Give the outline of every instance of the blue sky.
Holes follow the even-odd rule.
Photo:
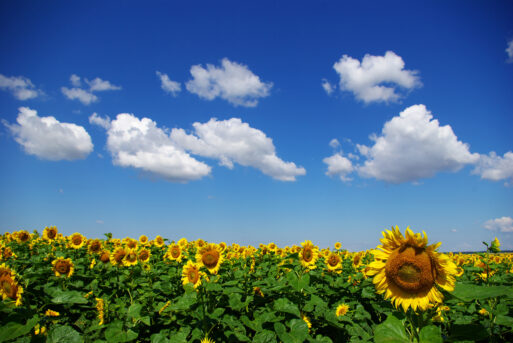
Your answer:
[[[50,3],[17,1],[0,3],[0,190],[0,231],[32,230],[54,225],[66,235],[77,231],[94,238],[111,231],[117,237],[159,234],[170,239],[188,238],[253,244],[274,242],[283,247],[309,239],[324,248],[339,240],[349,251],[375,248],[383,231],[392,225],[426,232],[431,242],[442,241],[442,250],[473,250],[497,236],[506,248],[513,249],[513,142],[511,138],[513,99],[513,6],[510,1],[392,2],[281,1],[167,2],[163,1],[57,2]]]

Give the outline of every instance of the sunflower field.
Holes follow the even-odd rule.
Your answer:
[[[310,241],[289,247],[279,247],[272,243],[253,246],[185,240],[169,241],[159,236],[152,240],[147,237],[117,239],[108,234],[105,239],[89,239],[78,233],[65,237],[54,227],[46,227],[41,233],[22,230],[0,236],[0,342],[285,342],[513,342],[513,253],[500,253],[500,243],[497,239],[486,245],[486,252],[471,254],[439,253],[439,244],[428,245],[427,235],[406,230],[403,235],[397,227],[385,231],[376,250],[348,253],[338,241],[331,249],[321,249]]]

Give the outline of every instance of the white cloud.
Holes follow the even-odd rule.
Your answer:
[[[101,78],[97,77],[95,79],[91,80],[92,81],[86,79],[85,81],[90,87],[89,91],[93,92],[100,91],[117,90],[120,90],[121,88],[120,86],[116,86],[112,84],[108,81],[106,80],[102,80]]]
[[[111,121],[109,116],[106,116],[106,118],[103,118],[97,115],[97,114],[95,111],[89,118],[89,123],[92,124],[100,126],[107,130],[109,129],[111,125]]]
[[[491,151],[488,155],[481,155],[477,163],[475,169],[471,172],[474,174],[480,174],[481,178],[489,180],[496,181],[507,179],[513,179],[513,152],[509,151],[504,154],[503,157],[497,156],[495,152]]]
[[[78,100],[84,104],[84,105],[88,105],[99,100],[97,96],[93,92],[105,91],[112,90],[120,90],[122,87],[113,85],[108,81],[102,79],[98,77],[92,80],[85,79],[85,83],[89,84],[89,89],[80,88],[81,84],[81,78],[75,74],[70,75],[70,81],[74,88],[61,87],[61,91],[68,99],[73,100]]]
[[[226,100],[236,106],[255,107],[258,103],[258,98],[267,97],[272,86],[272,83],[265,83],[261,82],[259,77],[249,70],[247,66],[229,60],[225,58],[221,61],[222,67],[217,67],[208,63],[205,69],[200,65],[193,65],[190,70],[193,79],[186,82],[186,87],[188,91],[208,100],[212,100],[218,97]]]
[[[457,171],[467,164],[476,163],[479,159],[479,154],[470,154],[468,145],[458,140],[449,125],[441,126],[424,105],[415,105],[406,109],[397,116],[385,123],[380,136],[372,135],[370,139],[374,141],[374,146],[357,145],[359,152],[367,159],[362,166],[358,166],[357,171],[361,177],[374,178],[392,183],[412,182],[420,179],[432,177],[438,172],[447,171]]]
[[[328,95],[331,95],[334,90],[336,87],[336,86],[331,84],[330,82],[325,79],[323,79],[322,82],[322,86],[325,91]]]
[[[76,99],[83,103],[84,105],[88,105],[94,102],[98,102],[98,97],[92,93],[83,89],[79,88],[72,88],[62,87],[61,90],[64,95],[69,99],[72,100]]]
[[[347,176],[354,171],[354,168],[351,161],[345,157],[343,157],[339,152],[329,157],[323,159],[323,162],[328,165],[328,169],[325,175],[333,176],[338,175],[342,181],[349,181],[352,179]]]
[[[3,122],[10,130],[14,136],[15,140],[25,149],[26,153],[38,156],[39,158],[56,161],[59,160],[67,160],[84,159],[93,149],[93,145],[90,136],[83,127],[70,123],[61,123],[52,116],[44,117],[39,117],[36,111],[26,107],[20,107],[17,119],[17,124],[9,124],[5,121]]]
[[[164,74],[158,71],[156,71],[157,76],[160,78],[161,82],[161,88],[172,95],[176,97],[177,93],[181,91],[181,86],[180,82],[172,81],[167,74]]]
[[[329,142],[330,147],[335,148],[339,147],[340,146],[340,142],[335,138],[333,139]]]
[[[15,98],[19,100],[26,100],[38,97],[40,95],[44,93],[40,90],[35,88],[34,84],[27,78],[22,76],[14,77],[7,77],[1,74],[0,75],[0,90],[10,91]]]
[[[172,142],[167,132],[157,126],[155,122],[148,118],[139,119],[131,114],[123,113],[117,115],[116,119],[111,121],[107,134],[107,147],[111,154],[115,165],[138,168],[173,182],[185,182],[202,178],[210,173],[211,167],[195,159]]]
[[[459,230],[456,229],[451,229],[451,232],[455,233]]]
[[[237,117],[222,121],[212,118],[206,123],[193,123],[195,134],[188,134],[182,129],[173,129],[170,136],[176,144],[196,155],[218,159],[222,165],[232,169],[234,162],[244,166],[254,167],[277,180],[286,181],[295,181],[296,176],[307,174],[305,169],[297,166],[292,162],[285,162],[277,157],[272,139],[267,137],[262,131],[252,128]]]
[[[333,67],[340,77],[340,81],[339,86],[341,90],[346,90],[354,93],[357,99],[364,101],[366,103],[384,101],[382,102],[397,101],[400,96],[396,91],[397,86],[410,90],[421,85],[417,72],[404,69],[405,64],[401,57],[391,51],[387,51],[384,56],[375,56],[366,54],[362,60],[362,62],[347,55],[343,55],[341,59],[335,63]]]
[[[513,218],[504,216],[504,217],[494,219],[486,221],[483,225],[485,229],[492,231],[509,232],[513,232]]]
[[[81,87],[81,78],[75,74],[72,74],[70,77],[70,81],[73,86],[76,87]]]
[[[508,42],[508,46],[505,50],[508,56],[508,62],[513,63],[513,39],[512,39]]]

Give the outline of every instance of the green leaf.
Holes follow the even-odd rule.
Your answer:
[[[138,303],[134,303],[128,308],[127,315],[130,318],[132,318],[137,320],[141,318],[140,312],[142,308],[142,304]]]
[[[289,325],[291,330],[290,332],[296,342],[304,342],[308,334],[309,329],[305,321],[301,319],[292,319]]]
[[[262,330],[253,337],[253,343],[265,343],[276,342],[276,334],[273,332],[269,330]]]
[[[502,315],[498,315],[496,318],[496,324],[501,325],[503,325],[509,327],[513,327],[513,318],[508,316]]]
[[[452,295],[464,301],[468,302],[476,300],[498,297],[510,294],[511,292],[511,286],[493,286],[479,285],[469,284],[457,283]]]
[[[55,304],[83,304],[88,303],[88,300],[83,296],[86,294],[76,291],[63,291],[59,290],[59,291],[54,292],[54,296],[51,301]]]
[[[47,342],[52,343],[81,343],[85,341],[78,332],[69,326],[58,326],[52,328],[48,334]]]
[[[423,327],[421,330],[419,335],[420,339],[420,343],[442,343],[443,341],[441,334],[441,331],[439,327],[432,325],[428,325],[430,326]]]
[[[289,299],[285,298],[280,298],[274,301],[274,309],[277,311],[288,313],[295,315],[300,318],[300,312],[297,305],[291,302]]]
[[[466,325],[452,325],[451,328],[450,337],[451,341],[462,340],[477,341],[489,338],[488,333],[485,327],[481,324],[468,324]]]
[[[36,325],[39,319],[38,317],[34,317],[26,322],[26,324],[22,324],[14,322],[10,322],[0,328],[0,342],[2,342],[13,339],[20,336],[24,335],[30,332],[32,328]]]
[[[375,327],[374,334],[374,339],[375,343],[409,343],[409,339],[405,331],[403,323],[391,313],[383,323]]]
[[[151,335],[151,343],[168,343],[170,342],[168,338],[167,337],[168,335],[162,333],[159,333]]]
[[[105,332],[105,336],[106,340],[110,343],[117,343],[128,342],[137,338],[138,334],[132,330],[124,331],[119,327],[113,326],[114,327],[110,326]]]

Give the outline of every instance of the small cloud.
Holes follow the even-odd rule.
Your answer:
[[[330,147],[334,148],[335,149],[339,147],[340,146],[340,142],[335,138],[333,139],[329,142]]]
[[[212,100],[219,97],[236,106],[255,107],[258,103],[258,98],[268,97],[273,84],[260,81],[260,78],[256,75],[245,65],[233,62],[225,58],[221,62],[221,66],[219,67],[209,64],[205,68],[201,65],[192,65],[190,72],[193,78],[186,83],[186,87],[188,91],[199,96],[207,100]]]
[[[78,100],[84,104],[84,105],[88,105],[94,102],[98,102],[98,97],[92,93],[86,90],[79,88],[73,88],[61,87],[62,92],[68,99],[73,100]]]
[[[94,112],[89,118],[89,123],[92,124],[97,125],[107,130],[110,128],[111,122],[109,115],[104,118],[101,117],[96,114],[98,113]]]
[[[117,90],[121,90],[121,86],[116,86],[112,84],[109,81],[105,80],[100,79],[102,78],[97,77],[96,78],[90,81],[86,79],[85,81],[90,87],[89,91],[93,92],[102,91]]]
[[[392,102],[397,101],[401,96],[396,92],[398,87],[409,90],[420,87],[421,83],[416,71],[408,70],[404,69],[405,64],[402,58],[391,51],[387,51],[384,56],[375,56],[366,54],[361,61],[344,54],[341,59],[332,66],[340,76],[339,89],[343,91],[348,91],[353,93],[357,99],[366,103],[375,102]]]
[[[207,199],[213,199],[216,198],[212,195],[209,195],[208,194]]]
[[[1,74],[0,75],[0,90],[9,91],[16,99],[21,100],[26,100],[38,97],[40,95],[44,94],[41,90],[37,89],[31,81],[31,80],[27,78],[22,76],[14,77],[7,77]]]
[[[330,82],[325,79],[323,79],[322,82],[322,86],[325,91],[328,95],[331,95],[336,87],[336,86],[331,84]]]
[[[173,96],[174,96],[178,95],[176,94],[181,91],[181,86],[180,82],[172,81],[167,74],[164,74],[158,71],[156,73],[159,78],[160,78],[161,82],[161,87],[165,92],[169,93]]]
[[[70,77],[70,81],[73,86],[76,87],[81,87],[81,78],[78,76],[74,74],[73,73]]]
[[[509,63],[513,63],[513,39],[511,39],[508,43],[506,50],[505,50],[508,56],[508,58],[507,62]]]
[[[104,222],[103,220],[96,220],[96,223],[101,225],[105,223]]]
[[[456,231],[457,233],[457,229],[451,229],[451,232],[455,233]]]
[[[513,232],[513,218],[504,216],[504,217],[489,220],[484,223],[483,227],[488,230],[492,231],[507,232]]]
[[[509,183],[507,180],[513,180],[513,152],[509,151],[504,154],[503,157],[499,156],[493,151],[487,155],[479,154],[479,159],[476,164],[475,168],[472,172],[472,174],[478,174],[482,177],[480,178],[489,180],[494,181],[506,180],[506,187]]]
[[[99,100],[97,96],[93,92],[107,91],[112,90],[120,90],[122,87],[111,84],[108,80],[103,80],[98,77],[92,80],[85,79],[85,83],[89,85],[89,89],[81,88],[81,78],[75,74],[70,75],[70,81],[74,88],[61,87],[61,91],[68,99],[73,100],[78,100],[84,104],[84,105],[88,105],[95,102]]]
[[[64,192],[62,188],[61,188],[57,191],[59,191],[59,193],[63,194]]]
[[[323,159],[323,162],[328,165],[328,169],[325,174],[329,176],[335,176],[335,175],[339,176],[341,180],[346,182],[353,180],[347,176],[354,171],[354,168],[351,161],[343,156],[339,153],[337,153],[329,157]]]

